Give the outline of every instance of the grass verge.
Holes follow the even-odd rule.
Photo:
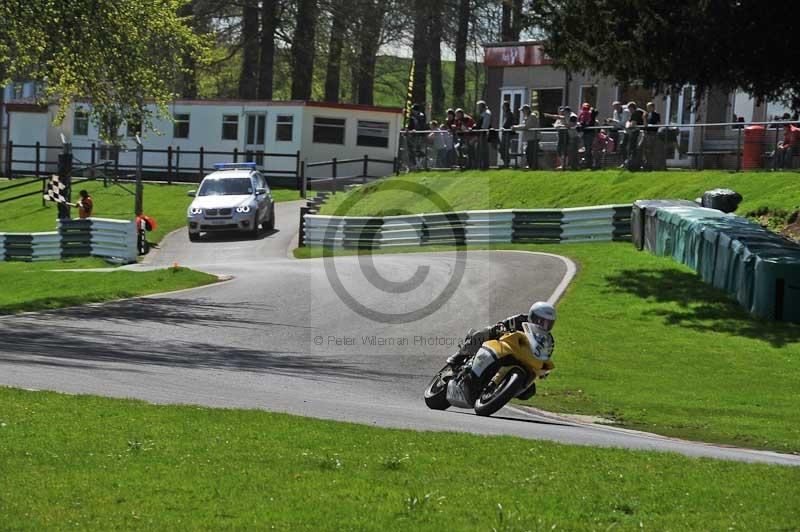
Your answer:
[[[572,446],[514,438],[392,430],[257,411],[211,409],[188,406],[156,406],[140,402],[0,388],[0,439],[1,507],[4,527],[12,529],[77,528],[99,530],[141,528],[178,529],[377,530],[642,530],[790,530],[800,521],[800,469],[690,458],[672,454]]]
[[[631,172],[619,170],[573,172],[501,170],[497,171],[436,172],[416,173],[376,182],[333,197],[323,207],[321,214],[334,214],[345,201],[354,202],[347,214],[357,216],[436,212],[443,210],[431,198],[437,193],[450,208],[444,210],[525,208],[563,208],[615,203],[629,203],[637,199],[654,198],[697,198],[706,190],[719,187],[732,188],[744,196],[738,212],[746,213],[766,207],[772,210],[796,211],[800,202],[800,180],[797,172],[743,172],[708,171]],[[392,190],[393,183],[399,180],[418,185],[414,191]]]
[[[540,388],[540,393],[527,403],[553,412],[598,415],[615,420],[620,426],[689,439],[796,453],[800,451],[800,411],[796,408],[800,381],[800,326],[754,319],[723,293],[704,283],[694,272],[668,258],[635,251],[630,244],[622,243],[557,245],[503,245],[496,248],[549,252],[570,257],[580,265],[579,273],[558,305],[559,321],[555,329],[557,370]],[[299,258],[320,257],[321,248],[299,248],[294,255]],[[444,249],[415,247],[388,251],[393,252],[434,251]],[[482,324],[464,324],[464,329]]]
[[[120,270],[112,272],[74,272],[52,271],[59,269],[82,269],[108,266],[105,262],[95,257],[68,260],[32,263],[16,262],[0,262],[0,277],[5,287],[0,293],[0,314],[10,314],[27,311],[43,310],[170,291],[210,284],[218,280],[215,276],[185,268],[170,268],[156,271],[138,272]]]
[[[193,198],[187,197],[187,191],[198,188],[196,184],[192,185],[175,184],[169,185],[146,183],[144,187],[144,212],[155,218],[158,224],[157,230],[148,234],[148,240],[156,244],[168,233],[186,225],[186,211]],[[41,196],[36,195],[2,204],[0,212],[0,232],[17,232],[54,231],[56,227],[57,209],[54,203],[48,203],[43,208]],[[94,215],[98,217],[120,219],[134,219],[134,196],[130,193],[135,186],[131,183],[125,183],[120,186],[110,184],[108,188],[104,187],[102,181],[90,181],[74,185],[74,193],[85,188],[93,196],[95,209]],[[42,189],[39,184],[4,191],[0,190],[0,200]],[[300,199],[298,190],[276,189],[272,191],[275,201],[288,201]],[[13,184],[13,181],[0,180],[0,189],[7,184]]]

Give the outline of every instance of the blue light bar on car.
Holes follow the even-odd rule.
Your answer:
[[[256,169],[256,162],[243,162],[241,163],[217,163],[213,164],[213,168],[216,170],[247,169]]]

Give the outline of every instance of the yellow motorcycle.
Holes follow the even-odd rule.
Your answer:
[[[499,339],[484,342],[475,354],[456,367],[449,364],[437,373],[426,388],[424,398],[428,407],[437,410],[445,410],[451,406],[462,408],[473,408],[478,416],[489,416],[501,409],[513,398],[528,399],[537,393],[535,381],[546,377],[555,367],[546,349],[547,354],[537,356],[535,346],[542,345],[542,330],[527,322],[522,324],[523,331],[509,331],[502,334]]]

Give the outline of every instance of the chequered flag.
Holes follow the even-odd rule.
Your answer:
[[[59,175],[52,175],[48,183],[47,184],[46,191],[43,196],[45,200],[52,201],[58,203],[67,203],[67,201],[63,194],[66,187],[60,180]]]

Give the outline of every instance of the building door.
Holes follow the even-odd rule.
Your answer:
[[[668,96],[666,103],[666,114],[668,118],[667,122],[670,128],[677,127],[678,133],[673,150],[667,153],[668,165],[673,166],[689,166],[690,161],[688,156],[696,128],[685,127],[695,123],[696,111],[693,101],[694,87],[686,86],[675,96]]]
[[[249,162],[255,162],[259,167],[263,166],[263,156],[265,149],[265,137],[266,113],[247,113],[246,116],[245,155],[245,160]]]
[[[508,102],[515,118],[513,124],[520,124],[522,120],[522,115],[521,108],[525,101],[525,95],[526,89],[520,88],[513,88],[511,89],[503,89],[501,92],[500,127],[505,121],[506,117],[503,109],[502,102]],[[521,153],[522,133],[511,136],[509,148],[509,153]]]

